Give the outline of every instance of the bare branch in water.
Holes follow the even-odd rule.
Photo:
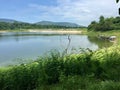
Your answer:
[[[70,35],[68,35],[68,41],[69,41],[65,50],[66,55],[68,52],[69,46],[70,48],[71,40]]]

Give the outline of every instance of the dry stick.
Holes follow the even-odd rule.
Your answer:
[[[70,46],[71,40],[70,35],[68,35],[68,41],[69,41],[66,49],[65,50],[66,55],[68,52],[68,50]]]

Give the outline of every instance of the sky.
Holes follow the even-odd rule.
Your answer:
[[[82,25],[87,25],[91,23],[89,22],[96,20],[98,21],[99,17],[102,15],[106,17],[113,17],[118,16],[118,9],[120,6],[120,1],[117,5],[115,1],[116,0],[0,0],[0,18],[14,19],[16,20],[33,23],[36,22],[43,21],[47,21],[64,22],[71,22],[76,23]]]

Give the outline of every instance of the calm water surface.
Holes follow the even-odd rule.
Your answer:
[[[29,34],[23,33],[7,33],[3,34],[0,34],[0,66],[10,65],[13,64],[22,62],[23,59],[35,59],[39,56],[41,55],[45,55],[48,52],[53,49],[58,49],[56,50],[62,51],[66,49],[69,42],[68,37],[68,35],[38,35],[30,33]],[[89,37],[86,35],[70,35],[69,37],[71,42],[70,43],[69,49],[76,48],[89,48],[93,50],[95,50],[99,48],[108,45],[106,46],[112,45],[107,42],[103,42]]]

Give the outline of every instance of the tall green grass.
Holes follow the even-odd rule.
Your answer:
[[[18,66],[9,67],[3,68],[0,69],[0,90],[119,90],[120,88],[120,46],[113,46],[111,47],[106,49],[106,48],[98,50],[98,51],[91,52],[87,51],[83,53],[79,54],[66,55],[64,56],[62,55],[58,52],[52,53],[48,56],[42,57],[38,59],[34,62],[27,64],[22,64]]]

